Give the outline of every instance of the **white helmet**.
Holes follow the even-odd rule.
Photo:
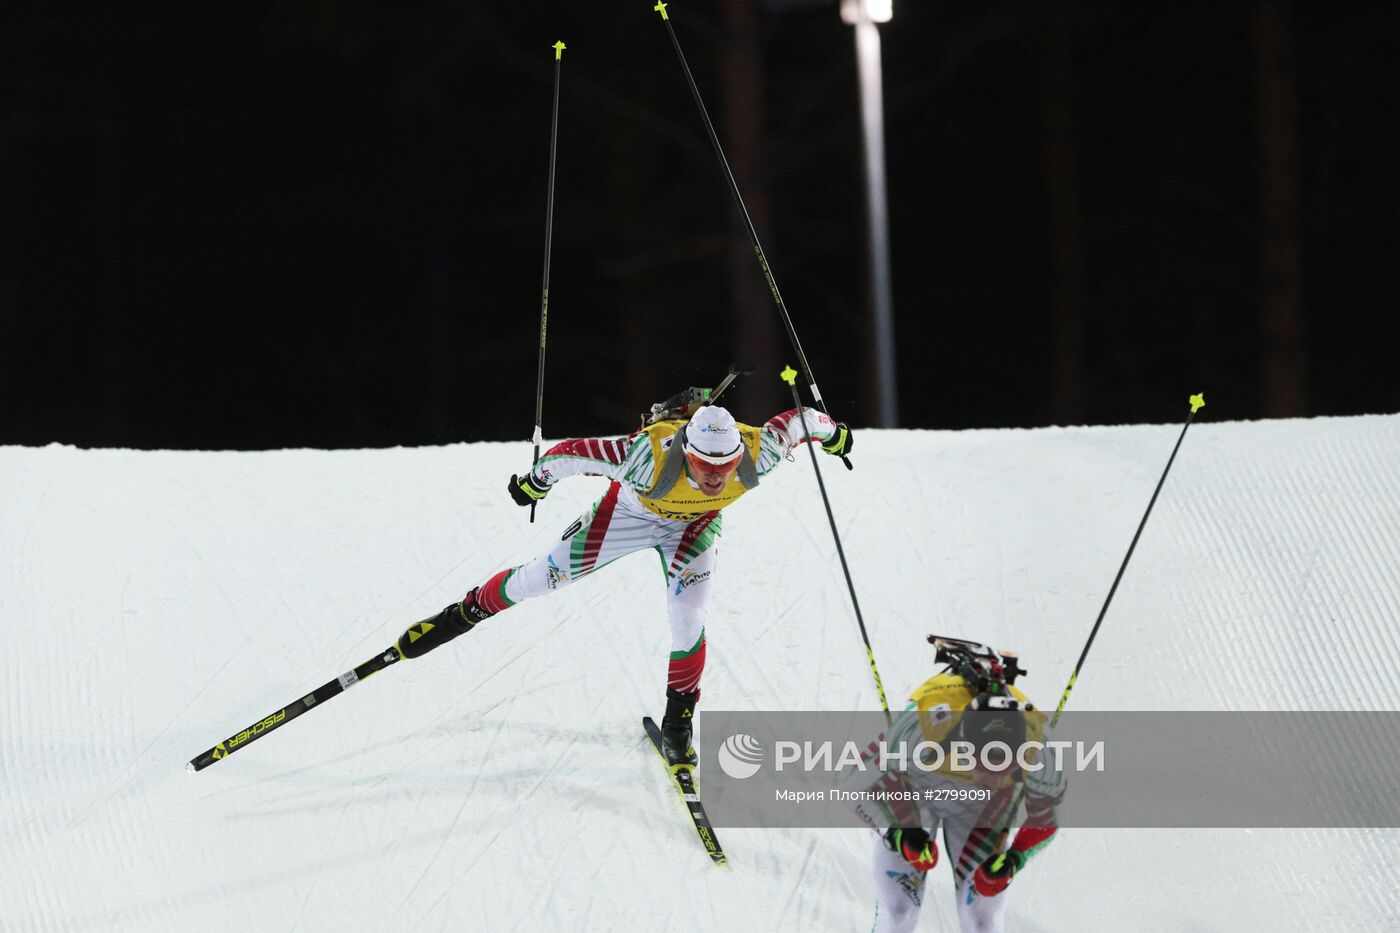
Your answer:
[[[735,420],[725,408],[713,405],[703,407],[690,419],[685,428],[683,445],[687,456],[708,464],[727,465],[734,463],[742,455],[742,440]]]

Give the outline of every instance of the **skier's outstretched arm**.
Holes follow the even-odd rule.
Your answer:
[[[512,497],[518,504],[527,505],[544,498],[555,483],[566,477],[580,475],[604,477],[643,491],[652,483],[653,461],[651,446],[644,434],[635,434],[626,437],[590,438],[573,438],[562,441],[548,449],[525,475],[512,475],[508,488]]]
[[[979,866],[973,875],[973,883],[978,893],[985,897],[996,896],[1008,886],[1012,878],[1035,856],[1041,853],[1050,844],[1058,829],[1055,812],[1065,793],[1065,778],[1061,769],[1052,767],[1047,763],[1041,770],[1026,773],[1026,821],[1018,830],[1009,848],[1003,853],[995,853]]]
[[[761,428],[760,451],[757,467],[760,477],[770,472],[792,451],[808,438],[820,444],[823,450],[834,455],[843,456],[851,450],[853,433],[845,423],[837,422],[818,410],[807,407],[804,412],[806,430],[805,434],[797,409],[790,409],[769,419]]]

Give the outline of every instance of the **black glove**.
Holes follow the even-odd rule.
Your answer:
[[[543,499],[548,493],[550,487],[536,481],[530,472],[522,476],[512,475],[508,484],[508,490],[512,498],[518,505],[529,506]]]
[[[852,449],[853,443],[852,433],[848,425],[842,422],[838,422],[835,429],[830,438],[821,444],[822,449],[830,454],[844,457]]]
[[[910,828],[893,827],[887,831],[884,838],[886,846],[898,853],[918,871],[927,873],[937,865],[938,849],[927,831],[920,827]]]

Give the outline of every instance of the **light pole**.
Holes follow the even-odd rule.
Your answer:
[[[859,81],[866,188],[870,291],[874,315],[879,427],[898,427],[898,406],[890,264],[888,209],[885,163],[881,49],[877,23],[889,22],[892,17],[892,0],[841,0],[841,14],[844,22],[854,27]]]

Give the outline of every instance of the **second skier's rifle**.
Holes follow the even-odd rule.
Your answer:
[[[927,640],[937,648],[935,662],[947,665],[949,670],[961,677],[974,694],[1003,694],[1006,686],[1014,684],[1017,677],[1029,672],[1019,666],[1019,654],[1008,650],[996,651],[985,645],[970,641],[943,636],[929,635]]]

